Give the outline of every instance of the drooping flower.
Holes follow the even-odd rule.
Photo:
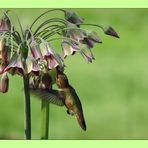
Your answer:
[[[39,75],[40,69],[40,68],[37,62],[34,58],[30,57],[29,56],[26,60],[26,73],[32,75]]]
[[[13,75],[17,74],[22,76],[23,74],[24,76],[25,71],[23,61],[22,55],[20,54],[14,53],[11,59],[10,60],[9,64],[8,65],[4,70],[4,72],[8,72],[12,74]]]
[[[84,40],[82,42],[88,45],[89,48],[93,48],[93,47],[95,43],[102,43],[101,39],[99,37],[95,31],[92,31],[88,33],[86,38],[84,38]]]
[[[59,54],[54,52],[47,42],[43,42],[45,43],[41,43],[40,46],[41,51],[42,55],[47,62],[47,67],[50,69],[52,69],[58,66],[58,65],[62,67],[64,66],[63,60]]]
[[[71,42],[71,43],[67,41],[63,41],[61,44],[63,53],[63,57],[66,58],[67,56],[72,55],[77,51],[79,50],[78,46],[75,44]]]
[[[10,47],[6,46],[6,42],[5,38],[1,38],[0,41],[0,60],[7,62],[11,59],[9,59],[10,57]]]
[[[11,29],[11,23],[9,19],[5,14],[0,21],[0,32],[10,31]]]
[[[75,13],[70,11],[66,11],[65,15],[65,19],[69,22],[75,24],[80,24],[84,22],[84,20]]]
[[[39,45],[33,38],[30,44],[30,50],[29,55],[31,51],[31,53],[33,58],[37,59],[35,60],[42,59],[43,59],[43,57],[39,47]]]
[[[82,44],[84,45],[81,45],[80,52],[82,56],[85,60],[87,63],[91,63],[93,59],[94,60],[95,59],[93,54],[91,50],[92,49],[89,49],[86,45]]]
[[[80,29],[76,28],[77,29],[73,28],[72,29],[68,29],[67,32],[67,37],[71,38],[72,40],[78,42],[82,40],[86,37],[87,37]]]
[[[8,62],[0,60],[0,74],[2,74],[7,66],[8,66]]]
[[[7,73],[3,73],[1,76],[0,81],[0,92],[5,93],[8,91],[9,85],[9,79],[7,75]]]

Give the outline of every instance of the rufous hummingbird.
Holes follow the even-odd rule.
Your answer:
[[[68,110],[67,109],[67,113],[71,115],[75,115],[80,126],[85,132],[86,130],[86,125],[83,113],[82,105],[80,100],[75,90],[69,83],[67,76],[62,72],[58,73],[57,74],[56,81],[57,87],[58,85],[58,90],[50,89],[40,89],[42,88],[35,89],[31,89],[31,92],[42,99],[46,99],[47,101],[47,102],[55,104],[59,106],[61,106],[65,105]]]

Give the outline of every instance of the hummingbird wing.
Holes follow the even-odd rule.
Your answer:
[[[54,104],[59,106],[63,106],[64,105],[63,100],[64,99],[62,95],[60,94],[58,90],[48,89],[40,89],[42,88],[33,89],[31,88],[30,90],[31,94],[32,94],[38,98],[42,100],[42,99],[47,101],[49,103]]]

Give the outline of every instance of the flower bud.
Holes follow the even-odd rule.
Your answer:
[[[81,41],[82,40],[86,37],[87,37],[80,29],[76,28],[71,28],[73,29],[68,29],[67,34],[67,36],[77,42]]]
[[[88,33],[86,39],[85,37],[83,41],[81,42],[88,45],[87,46],[90,48],[94,48],[93,47],[95,43],[102,43],[101,39],[100,39],[95,31],[92,31]]]
[[[8,73],[4,73],[4,75],[3,73],[0,79],[0,92],[5,93],[8,91],[9,85],[9,80],[7,74]]]
[[[104,28],[104,33],[108,35],[113,36],[117,38],[120,38],[117,33],[113,28],[109,26],[110,27]]]
[[[75,24],[79,24],[83,23],[84,20],[80,17],[78,16],[73,12],[67,11],[65,14],[65,19],[71,23]]]

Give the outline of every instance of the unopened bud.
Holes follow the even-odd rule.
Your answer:
[[[9,85],[9,79],[6,73],[2,74],[2,75],[0,79],[0,92],[5,93],[8,91]]]

